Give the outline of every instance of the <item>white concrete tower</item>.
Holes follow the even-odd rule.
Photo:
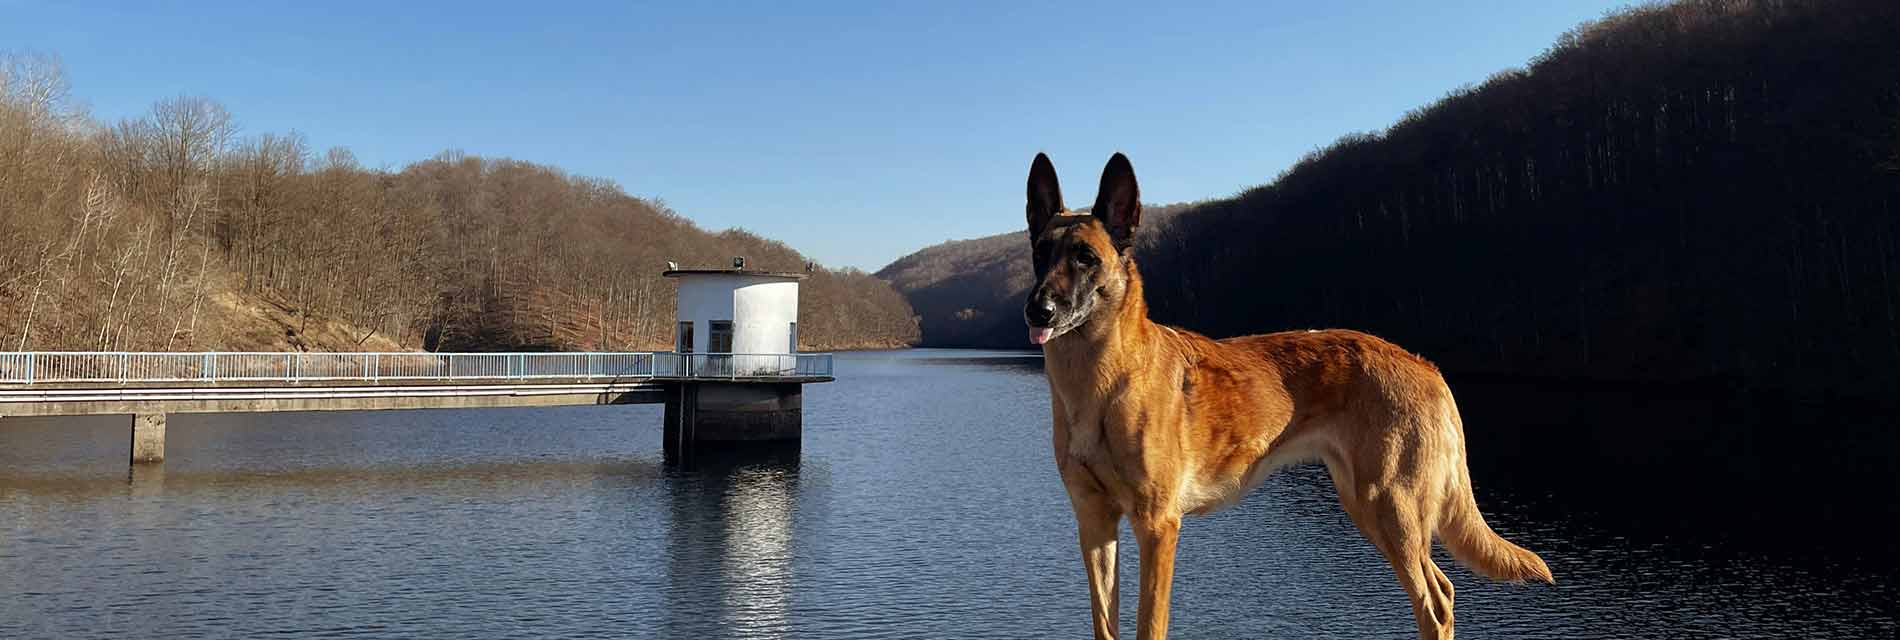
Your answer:
[[[663,276],[678,279],[675,332],[673,349],[678,352],[695,354],[695,365],[738,367],[738,375],[747,375],[757,368],[778,367],[782,358],[765,357],[797,353],[798,285],[805,274],[744,269],[742,258],[735,258],[732,268],[678,268],[665,271]],[[736,354],[732,359],[717,356]]]

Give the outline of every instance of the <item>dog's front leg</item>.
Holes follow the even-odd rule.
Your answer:
[[[1180,516],[1171,514],[1156,514],[1134,517],[1131,522],[1139,546],[1140,582],[1138,617],[1138,640],[1164,640],[1167,634],[1172,576],[1180,523]]]
[[[1090,487],[1065,482],[1068,486],[1077,524],[1079,542],[1088,577],[1095,640],[1116,640],[1118,636],[1119,606],[1119,577],[1117,564],[1118,532],[1121,519],[1120,511],[1113,502]]]

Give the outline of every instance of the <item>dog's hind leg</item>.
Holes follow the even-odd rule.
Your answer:
[[[1409,597],[1422,640],[1452,640],[1454,636],[1453,604],[1455,595],[1451,582],[1431,560],[1431,530],[1414,496],[1383,483],[1369,483],[1354,487],[1350,475],[1344,476],[1329,462],[1342,504],[1354,523],[1386,558]]]
[[[1390,550],[1381,546],[1411,601],[1421,640],[1454,640],[1453,594],[1449,580],[1431,561],[1429,537],[1415,541],[1390,543]]]

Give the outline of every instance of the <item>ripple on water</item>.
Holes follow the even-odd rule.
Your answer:
[[[1087,599],[1067,504],[1050,461],[1047,394],[1037,360],[1016,354],[922,352],[841,354],[838,381],[807,390],[806,443],[797,459],[737,461],[698,473],[671,473],[659,465],[658,408],[632,407],[174,417],[163,471],[126,481],[119,420],[9,420],[0,429],[0,600],[0,638],[444,637],[469,638],[796,638],[1079,637],[1087,635]],[[1556,495],[1487,487],[1480,491],[1489,520],[1514,541],[1543,553],[1561,580],[1555,587],[1489,584],[1439,556],[1458,589],[1460,631],[1476,638],[1885,638],[1896,631],[1892,565],[1795,561],[1655,536],[1645,522],[1568,509]],[[1340,512],[1323,469],[1287,469],[1230,511],[1189,520],[1182,533],[1173,617],[1175,638],[1411,638],[1413,619],[1390,569]],[[1124,628],[1132,628],[1136,587],[1134,543],[1123,535]]]

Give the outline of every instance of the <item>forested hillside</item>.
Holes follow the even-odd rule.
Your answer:
[[[1900,386],[1900,126],[1900,4],[1884,0],[1698,1],[1639,6],[1574,29],[1523,69],[1505,71],[1414,112],[1382,132],[1350,135],[1304,159],[1269,184],[1229,199],[1201,203],[1149,234],[1139,252],[1155,317],[1220,336],[1329,325],[1361,328],[1392,338],[1456,371],[1628,381],[1733,380],[1754,388],[1878,397]],[[1027,262],[1019,261],[958,288],[1019,297]],[[1068,159],[1066,179],[1092,182],[1092,159]],[[978,246],[1023,251],[1023,244],[985,239]],[[925,313],[925,343],[937,342],[931,315]],[[912,294],[920,313],[941,303]],[[880,273],[904,288],[893,266]],[[1185,170],[1140,165],[1141,173]],[[926,260],[939,246],[905,260]]]
[[[1352,325],[1391,335],[1459,370],[1637,380],[1742,379],[1758,386],[1875,393],[1897,388],[1900,342],[1895,320],[1900,240],[1900,4],[1881,0],[1792,2],[1681,2],[1628,10],[1570,32],[1523,70],[1504,72],[1406,117],[1382,134],[1350,136],[1300,162],[1269,186],[1203,207],[1177,229],[1179,246],[1222,249],[1158,252],[1145,263],[1160,277],[1186,286],[1149,288],[1156,316],[1223,335],[1274,327]],[[1265,291],[1268,295],[1219,295],[1238,290]]]
[[[54,58],[13,54],[0,56],[0,321],[0,350],[93,350],[439,348],[444,350],[641,349],[670,345],[674,282],[659,276],[667,261],[717,267],[745,255],[749,267],[804,272],[809,261],[788,246],[742,231],[708,233],[657,201],[631,196],[609,181],[568,175],[553,167],[448,152],[392,172],[363,167],[343,147],[318,152],[300,134],[243,134],[231,115],[209,98],[183,97],[161,100],[144,117],[113,123],[94,122],[77,105]],[[916,329],[909,306],[890,287],[866,273],[817,267],[801,288],[800,346],[808,349],[901,346],[915,339]]]

